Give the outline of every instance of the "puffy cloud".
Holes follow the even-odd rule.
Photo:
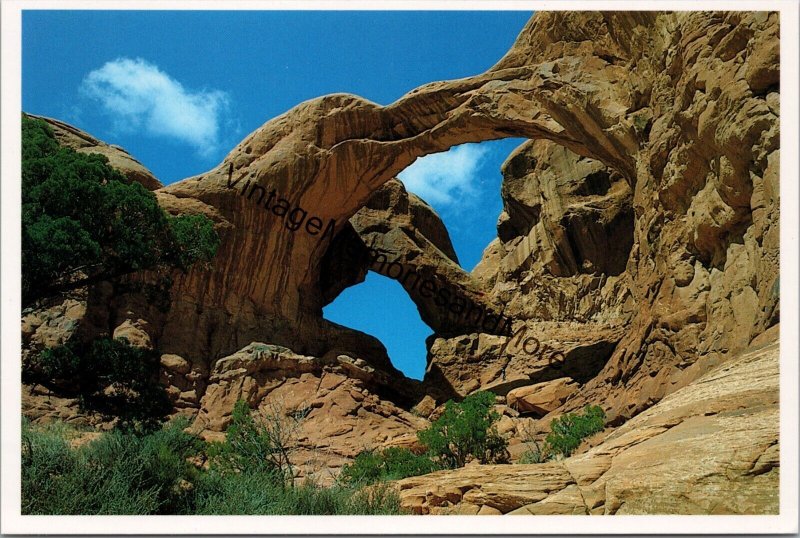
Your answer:
[[[82,82],[81,89],[84,94],[99,101],[107,112],[112,114],[117,128],[123,130],[145,129],[151,134],[174,138],[194,146],[201,155],[207,155],[215,150],[219,141],[220,117],[228,105],[228,97],[224,92],[215,90],[192,92],[154,65],[142,59],[118,58],[89,73]]]
[[[416,194],[431,204],[443,206],[450,205],[457,201],[462,201],[466,197],[475,197],[480,191],[475,186],[481,180],[478,176],[479,170],[488,152],[488,148],[477,144],[466,144],[453,147],[449,151],[425,156],[420,158],[397,176],[403,182],[408,190]]]

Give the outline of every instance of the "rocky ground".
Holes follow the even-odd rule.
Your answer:
[[[444,471],[406,479],[399,483],[403,505],[417,513],[540,515],[545,514],[750,514],[777,513],[779,469],[779,348],[775,329],[751,348],[712,370],[609,433],[595,446],[561,461],[526,465],[471,465],[455,471]]]
[[[426,84],[385,108],[352,95],[334,94],[305,102],[252,132],[210,171],[165,187],[126,152],[56,120],[48,120],[63,145],[108,154],[112,164],[153,191],[168,213],[203,213],[213,220],[223,242],[213,263],[176,276],[167,309],[136,293],[115,293],[103,284],[22,314],[23,357],[71,336],[116,335],[161,351],[162,379],[177,413],[195,418],[193,429],[209,438],[222,436],[237,398],[262,411],[277,405],[288,415],[303,415],[297,461],[303,473],[329,477],[361,449],[392,445],[414,446],[414,432],[426,426],[445,400],[488,389],[498,396],[499,425],[518,457],[526,439],[545,433],[552,418],[592,403],[601,405],[609,418],[608,429],[576,456],[548,464],[475,467],[409,479],[400,484],[405,505],[421,513],[776,513],[778,470],[779,177],[779,23],[775,12],[538,12],[505,57],[485,73],[465,79]],[[324,320],[321,308],[373,270],[388,273],[355,254],[377,247],[391,253],[404,272],[417,271],[485,313],[508,317],[515,340],[489,324],[481,327],[412,286],[405,286],[434,335],[428,341],[427,372],[422,383],[401,376],[376,338]],[[407,192],[395,176],[418,157],[464,143],[511,136],[529,138],[504,162],[498,234],[472,273],[460,267],[444,224],[426,202]],[[281,219],[229,186],[248,182],[282,193],[323,223],[335,222],[332,234],[288,230]],[[23,389],[23,413],[34,420],[103,421],[80,413],[76,402],[33,385]],[[138,274],[132,280],[147,283],[154,275]]]

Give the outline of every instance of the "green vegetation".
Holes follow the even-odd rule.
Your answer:
[[[59,146],[49,126],[43,121],[22,115],[22,302],[24,307],[46,297],[104,280],[114,280],[123,275],[147,269],[174,268],[186,270],[196,262],[211,260],[220,244],[211,220],[202,215],[168,216],[158,205],[154,194],[138,183],[129,181],[118,171],[109,166],[106,156],[80,153]]]
[[[385,485],[366,488],[342,484],[324,488],[310,481],[295,485],[291,475],[282,472],[282,455],[290,453],[291,432],[283,437],[274,437],[274,424],[283,423],[283,418],[270,413],[255,418],[243,402],[239,403],[225,442],[210,446],[198,438],[184,431],[188,423],[179,419],[153,431],[114,430],[77,448],[70,448],[63,428],[41,428],[22,422],[22,510],[24,514],[192,514],[327,515],[350,514],[388,515],[401,513],[397,493]],[[203,467],[198,465],[206,454],[210,465]]]
[[[568,413],[552,421],[551,426],[551,433],[547,435],[543,449],[534,441],[534,447],[523,454],[520,459],[520,463],[541,463],[559,456],[569,457],[586,437],[603,430],[604,426],[605,414],[601,407],[596,405],[592,406],[587,405],[584,409],[582,414],[578,413]]]
[[[578,447],[583,439],[604,429],[605,414],[600,406],[594,406],[586,406],[582,414],[568,413],[555,420],[551,423],[551,433],[547,436],[545,441],[549,453],[562,455],[567,457]]]
[[[225,442],[213,444],[210,448],[210,456],[215,465],[226,472],[240,473],[254,471],[272,476],[270,481],[279,484],[286,482],[294,475],[288,452],[292,449],[299,422],[296,418],[284,416],[278,408],[272,408],[268,414],[256,419],[245,401],[241,400],[235,404],[232,414],[232,421],[226,432]]]
[[[391,447],[383,450],[370,450],[364,451],[357,455],[352,464],[345,465],[340,476],[341,480],[349,484],[369,484],[380,481],[396,480],[412,476],[417,476],[438,470],[443,467],[426,455],[418,455],[406,448]]]
[[[463,467],[472,457],[483,463],[502,463],[508,460],[507,444],[504,438],[498,434],[493,425],[500,417],[492,408],[495,401],[495,394],[483,391],[467,396],[461,403],[456,403],[451,400],[446,403],[444,412],[428,429],[418,432],[419,441],[428,448],[428,454],[448,468]]]
[[[536,441],[528,441],[533,444],[533,447],[525,451],[520,457],[518,461],[522,464],[538,464],[547,461],[547,457],[545,453]]]
[[[469,460],[474,459],[484,463],[506,463],[509,457],[506,440],[498,434],[493,425],[500,417],[492,408],[496,397],[490,392],[479,392],[466,397],[460,404],[449,400],[442,415],[432,423],[428,429],[418,432],[418,439],[426,448],[426,452],[419,456],[405,448],[390,448],[379,451],[364,451],[357,456],[352,464],[344,466],[340,477],[344,482],[352,484],[365,484],[426,474],[441,469],[450,469],[464,466]]]
[[[24,422],[22,429],[22,514],[155,514],[182,513],[190,504],[190,490],[183,481],[193,479],[198,470],[186,460],[198,451],[198,440],[182,431],[187,424],[183,421],[175,421],[164,428],[142,436],[116,430],[78,448],[71,449],[63,434],[56,429],[37,429]]]
[[[83,408],[119,418],[121,427],[137,425],[152,429],[168,413],[171,407],[162,386],[158,384],[159,354],[152,350],[131,346],[126,339],[99,338],[87,343],[71,342],[64,345],[46,349],[23,365],[23,381],[36,382],[65,394],[70,394],[80,397]]]
[[[364,489],[340,485],[322,487],[310,481],[297,485],[285,487],[270,481],[271,476],[253,472],[234,474],[223,474],[212,471],[204,473],[194,492],[195,505],[193,513],[200,515],[401,515],[398,495],[387,486]]]
[[[22,304],[26,307],[46,298],[99,281],[111,281],[120,293],[136,291],[161,310],[169,308],[170,269],[188,270],[194,263],[211,260],[219,245],[219,238],[211,221],[203,215],[168,216],[159,206],[154,194],[110,166],[104,155],[81,153],[59,146],[47,122],[22,115]],[[162,387],[157,384],[159,353],[130,346],[126,341],[100,338],[87,342],[76,342],[74,338],[65,345],[44,350],[28,359],[23,366],[23,378],[80,398],[84,408],[119,417],[124,425],[135,423],[149,427],[156,426],[170,408]],[[120,282],[123,275],[142,270],[156,270],[155,283]]]

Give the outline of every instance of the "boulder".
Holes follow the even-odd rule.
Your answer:
[[[561,406],[567,399],[578,391],[579,386],[572,378],[564,377],[555,380],[522,387],[510,391],[507,396],[508,405],[522,413],[534,413],[541,416],[545,415]]]

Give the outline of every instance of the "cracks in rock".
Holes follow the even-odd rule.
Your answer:
[[[582,488],[575,477],[571,472],[566,464],[562,463],[562,467],[571,478],[572,482],[577,488],[586,513],[590,515],[592,508],[588,504],[584,496]],[[560,492],[564,490],[572,484],[567,484]],[[604,498],[603,504],[605,500]]]
[[[744,475],[753,476],[757,476],[768,473],[774,469],[779,469],[780,465],[780,459],[776,462],[767,461],[762,463],[762,458],[766,457],[768,451],[773,447],[779,445],[779,440],[775,439],[766,446],[752,463],[749,469],[745,471]]]

